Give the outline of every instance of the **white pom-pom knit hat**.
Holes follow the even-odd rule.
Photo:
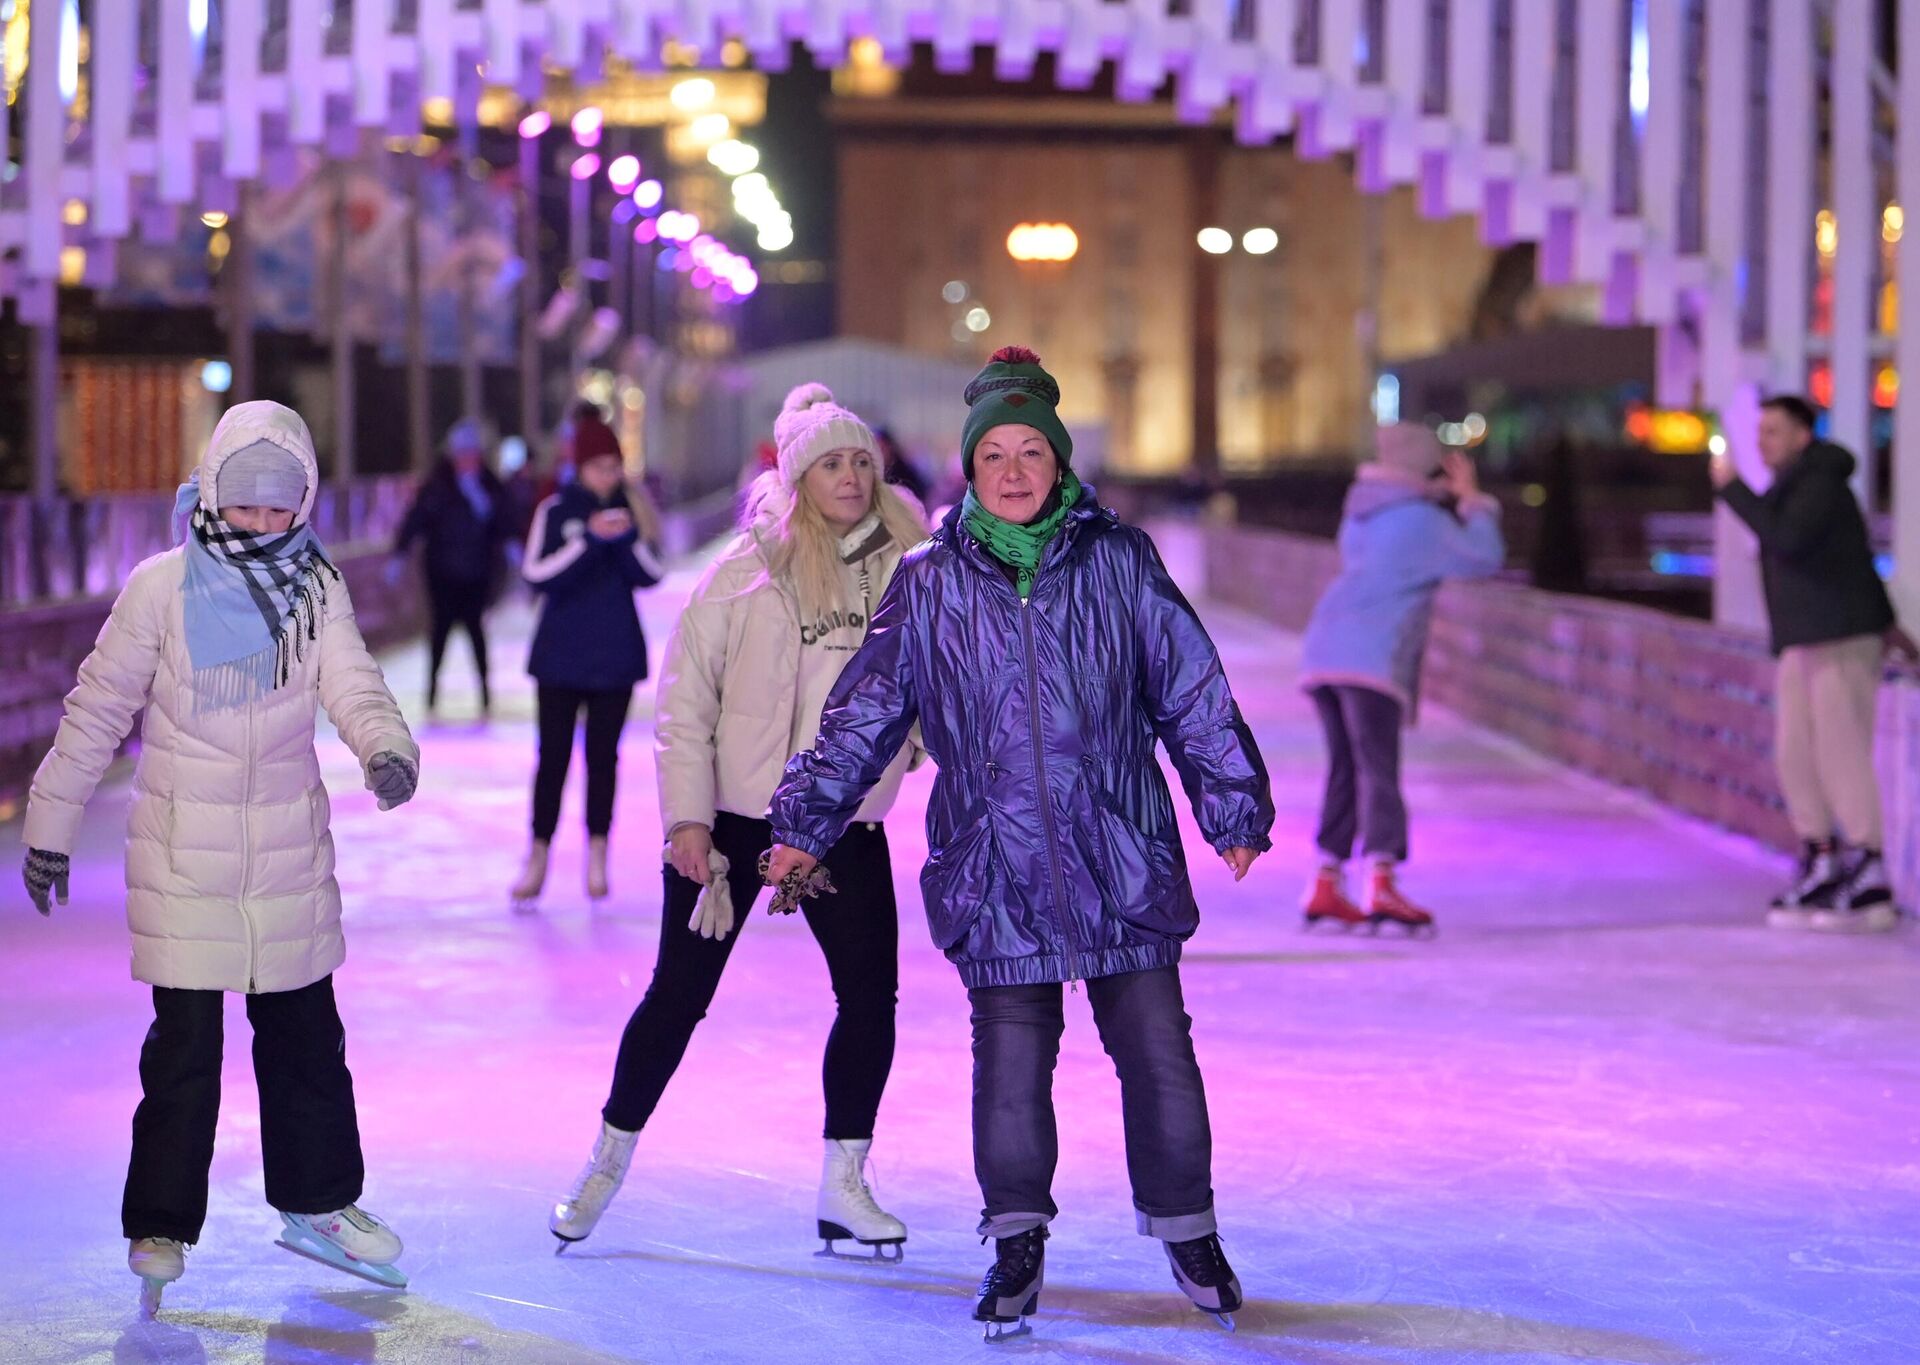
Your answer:
[[[808,383],[792,389],[773,425],[780,473],[788,488],[796,488],[814,463],[836,449],[860,449],[874,454],[878,445],[870,428],[860,417],[835,403],[832,393],[824,384]]]

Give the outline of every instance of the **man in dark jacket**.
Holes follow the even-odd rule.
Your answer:
[[[416,540],[425,540],[424,565],[431,615],[428,712],[436,711],[440,668],[450,634],[456,625],[464,628],[470,640],[477,670],[482,716],[490,712],[489,663],[483,617],[504,562],[503,544],[511,532],[511,514],[502,484],[487,465],[485,432],[478,422],[462,420],[449,431],[445,457],[422,486],[404,520],[392,553],[398,558],[409,554]]]
[[[1773,480],[1763,494],[1746,485],[1725,455],[1715,456],[1710,473],[1719,495],[1758,537],[1774,654],[1777,658],[1775,757],[1789,817],[1804,846],[1794,881],[1773,901],[1770,925],[1852,931],[1891,929],[1897,919],[1882,859],[1882,809],[1872,756],[1877,693],[1888,638],[1898,636],[1891,604],[1877,572],[1864,516],[1848,481],[1856,462],[1846,449],[1814,437],[1815,410],[1800,397],[1776,396],[1763,402],[1757,445]]]

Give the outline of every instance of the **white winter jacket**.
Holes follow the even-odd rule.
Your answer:
[[[665,833],[687,823],[712,827],[717,810],[763,819],[793,751],[802,639],[801,615],[795,596],[781,584],[763,582],[768,564],[751,530],[735,538],[697,584],[667,643],[656,698],[656,765]],[[860,808],[857,820],[876,823],[885,817],[919,751],[912,742],[896,758]],[[890,540],[869,556],[876,601],[891,579],[906,549]],[[818,732],[818,715],[798,728],[810,737]]]
[[[265,992],[297,990],[335,971],[345,957],[328,804],[314,747],[317,702],[363,765],[377,753],[396,752],[418,765],[419,751],[359,632],[343,582],[328,582],[325,621],[286,682],[241,707],[196,709],[183,617],[184,547],[177,547],[141,563],[129,577],[69,696],[55,741],[32,782],[24,833],[28,847],[71,853],[84,809],[140,707],[146,707],[129,820],[126,872],[133,977],[160,987]],[[298,456],[307,474],[306,521],[319,477],[305,424],[277,403],[248,403],[230,410],[216,429],[201,467],[202,500],[210,505],[223,459],[259,439],[271,440]]]

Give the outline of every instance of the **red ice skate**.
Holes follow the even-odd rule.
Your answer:
[[[1352,902],[1346,893],[1342,870],[1336,866],[1322,866],[1302,903],[1304,928],[1310,930],[1324,921],[1332,921],[1346,931],[1369,920],[1366,912]]]
[[[1403,929],[1407,936],[1432,936],[1436,930],[1432,913],[1408,901],[1396,885],[1394,865],[1381,863],[1375,865],[1370,873],[1365,905],[1366,917],[1375,934],[1385,925],[1396,925]]]

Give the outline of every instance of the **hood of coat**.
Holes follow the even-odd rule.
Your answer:
[[[218,514],[216,495],[220,467],[234,454],[263,439],[279,446],[298,459],[306,479],[306,491],[292,526],[299,527],[309,522],[317,493],[319,473],[313,442],[304,420],[294,410],[274,402],[262,400],[237,404],[223,415],[213,432],[198,470],[199,501],[211,512]]]
[[[1379,464],[1371,462],[1360,466],[1345,498],[1343,517],[1355,519],[1364,519],[1384,510],[1411,502],[1430,501],[1425,486]]]

